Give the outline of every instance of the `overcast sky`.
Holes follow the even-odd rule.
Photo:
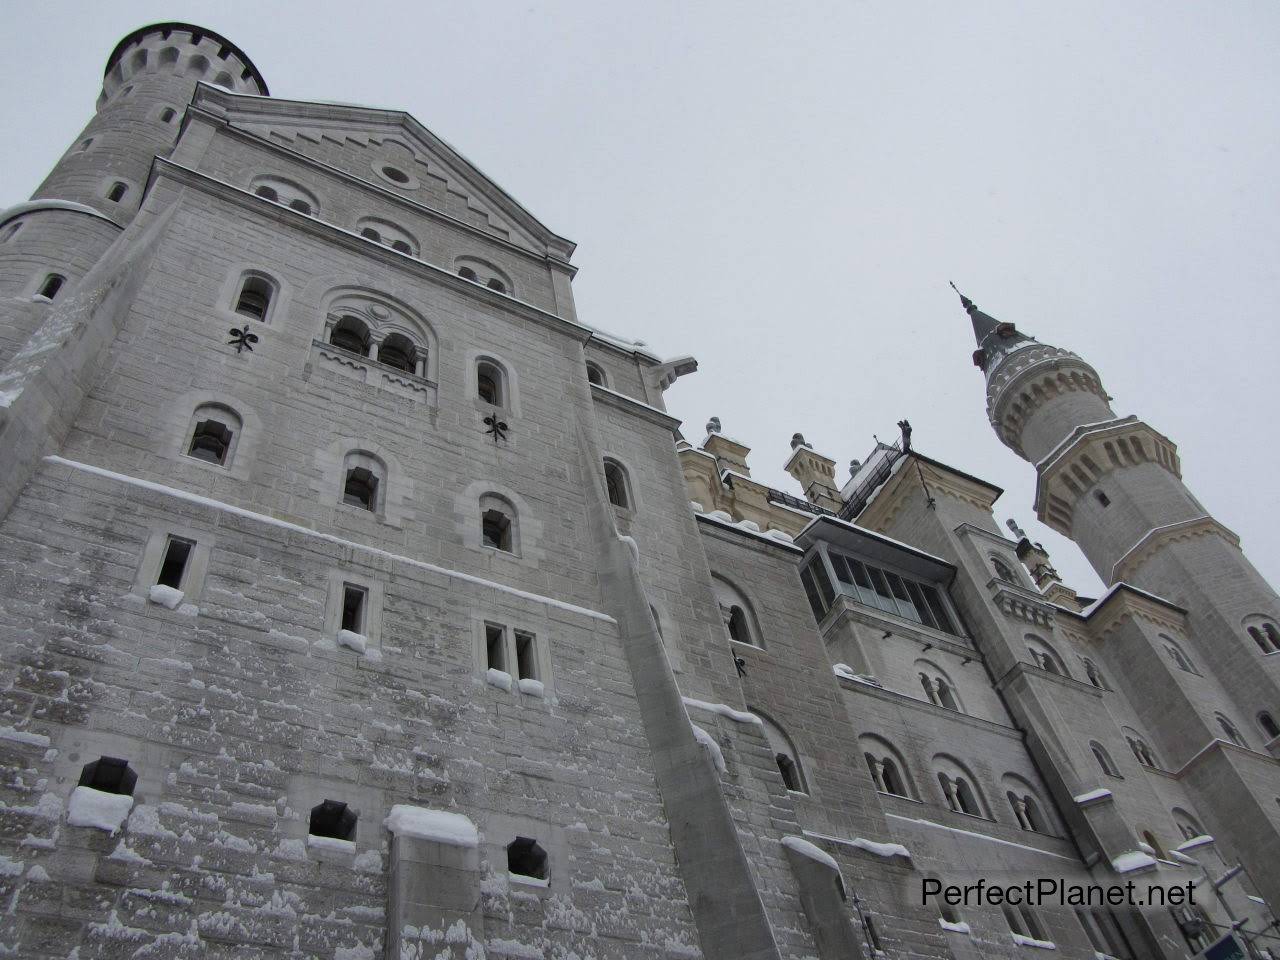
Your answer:
[[[106,57],[120,37],[148,22],[181,19],[219,31],[247,51],[277,97],[343,100],[406,110],[460,150],[554,230],[578,243],[576,297],[583,321],[646,342],[661,355],[695,354],[701,369],[669,390],[667,403],[696,441],[709,415],[752,448],[752,475],[796,493],[781,468],[796,430],[843,466],[910,418],[919,450],[1004,487],[997,516],[1015,516],[1047,546],[1068,583],[1093,596],[1099,582],[1075,547],[1033,520],[1034,471],[998,442],[987,423],[969,323],[946,283],[953,278],[986,311],[1043,340],[1076,350],[1099,370],[1120,414],[1136,413],[1179,444],[1186,482],[1213,514],[1241,535],[1247,553],[1275,585],[1280,582],[1277,278],[1280,241],[1280,6],[1272,2],[873,3],[363,3],[23,2],[0,0],[6,27],[0,39],[0,205],[25,200],[90,117]]]

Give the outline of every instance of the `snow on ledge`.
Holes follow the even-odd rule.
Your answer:
[[[754,714],[734,709],[724,704],[710,702],[688,697],[682,697],[683,702],[687,706],[718,714],[741,723],[752,723],[763,727],[762,720]]]
[[[336,860],[342,862],[355,859],[356,844],[352,841],[330,837],[307,834],[307,847],[316,851],[323,859]]]
[[[1214,842],[1214,838],[1206,833],[1192,838],[1174,848],[1179,851],[1184,851],[1197,848]]]
[[[851,667],[844,663],[838,663],[832,666],[832,671],[836,676],[850,681],[872,686],[883,689],[883,685],[875,676],[868,674],[856,674]]]
[[[1077,804],[1086,805],[1099,800],[1112,797],[1113,795],[1111,790],[1104,788],[1099,788],[1080,795],[1074,796],[1073,799]]]
[[[148,594],[149,600],[170,610],[177,609],[184,599],[184,592],[180,590],[161,584],[156,584],[150,587]]]
[[[896,843],[883,843],[869,840],[859,837],[855,837],[849,842],[853,846],[879,857],[886,858],[897,856],[910,860],[912,855],[903,845]]]
[[[479,839],[477,828],[469,818],[461,814],[402,804],[395,804],[383,824],[389,831],[398,836],[424,839],[456,846],[477,847]]]
[[[550,878],[541,878],[508,872],[508,879],[510,883],[515,883],[544,888],[549,887]]]
[[[336,641],[339,646],[343,646],[362,654],[366,652],[367,644],[367,636],[346,629],[342,629],[337,632]]]
[[[971,934],[971,929],[968,923],[963,921],[952,923],[940,917],[938,921],[940,927],[946,931],[964,934]]]
[[[543,697],[545,693],[544,684],[539,680],[531,678],[519,678],[518,685],[520,691],[525,694],[538,697]]]
[[[1013,933],[1011,936],[1014,942],[1019,946],[1030,947],[1049,950],[1056,950],[1057,948],[1055,943]]]
[[[802,856],[823,864],[838,873],[840,868],[834,858],[811,842],[800,837],[787,835],[782,838],[781,842],[784,846]]]
[[[1112,867],[1119,873],[1125,873],[1149,867],[1156,866],[1157,861],[1154,857],[1139,850],[1134,850],[1120,855],[1111,861]]]
[[[67,820],[68,825],[91,827],[104,830],[112,834],[117,833],[134,804],[134,798],[129,795],[104,792],[85,786],[77,786],[70,798]]]
[[[512,678],[510,674],[504,671],[493,668],[487,668],[485,678],[487,683],[508,692],[512,690]]]
[[[708,732],[695,724],[691,724],[692,731],[696,741],[707,750],[717,771],[722,774],[726,772],[726,764],[720,746]]]

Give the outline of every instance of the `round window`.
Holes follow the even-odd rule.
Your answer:
[[[410,178],[404,171],[390,165],[382,167],[382,173],[389,179],[397,183],[402,184],[408,183]]]

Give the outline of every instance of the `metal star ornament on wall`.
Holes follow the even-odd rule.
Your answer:
[[[486,434],[493,436],[495,444],[500,440],[507,441],[506,433],[508,429],[508,425],[505,421],[499,420],[496,414],[492,414],[484,418],[484,422],[487,428]]]
[[[244,350],[253,351],[253,344],[259,342],[259,337],[251,332],[248,323],[241,329],[232,328],[228,331],[232,339],[228,341],[228,345],[235,346],[238,355]]]

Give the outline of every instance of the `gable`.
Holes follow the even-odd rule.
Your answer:
[[[231,126],[306,156],[517,245],[568,261],[575,244],[555,234],[478,168],[404,112],[354,106],[238,96],[227,91],[201,85],[195,101],[217,101]]]

